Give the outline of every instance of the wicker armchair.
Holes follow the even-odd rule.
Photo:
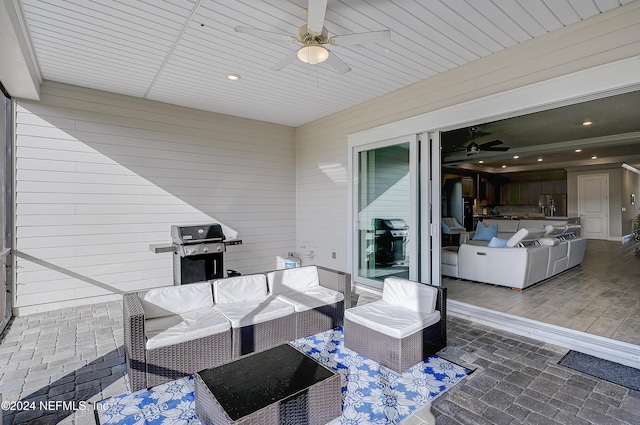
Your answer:
[[[383,299],[346,310],[344,320],[344,343],[345,347],[365,356],[398,373],[402,373],[446,346],[446,288],[420,283],[398,278],[386,278],[383,287]]]
[[[125,294],[123,299],[124,339],[125,356],[130,385],[132,392],[148,388],[227,362],[231,360],[231,332],[229,322],[213,308],[213,301],[210,283],[195,283],[187,285],[157,288],[142,292]]]

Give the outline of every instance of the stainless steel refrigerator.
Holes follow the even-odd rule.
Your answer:
[[[469,197],[464,197],[462,194],[462,182],[457,180],[449,182],[446,188],[447,200],[445,216],[453,217],[469,231],[473,231],[473,211],[474,199]]]

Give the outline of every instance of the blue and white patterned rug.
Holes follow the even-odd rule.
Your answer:
[[[342,328],[294,341],[292,345],[340,374],[342,385],[342,415],[331,424],[353,425],[376,424],[397,424],[455,384],[471,371],[434,355],[402,374],[398,374],[344,347]],[[186,377],[150,389],[116,396],[97,403],[98,418],[101,425],[201,425],[195,413],[193,377]]]

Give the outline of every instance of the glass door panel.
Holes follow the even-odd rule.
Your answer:
[[[415,247],[416,216],[415,211],[416,200],[415,181],[416,168],[412,159],[412,147],[415,142],[405,142],[361,151],[357,153],[358,184],[357,189],[357,248],[356,280],[375,287],[381,287],[385,277],[394,276],[409,278],[416,276],[412,266],[416,258]]]

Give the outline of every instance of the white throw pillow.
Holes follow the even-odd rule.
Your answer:
[[[281,294],[292,291],[303,291],[320,285],[318,272],[316,266],[304,266],[306,267],[292,268],[279,270],[268,273],[267,277],[270,294]]]
[[[267,297],[267,283],[265,274],[257,274],[253,275],[236,276],[212,281],[213,289],[214,299],[217,304],[232,303],[262,298]]]
[[[211,286],[208,282],[181,285],[157,288],[138,293],[145,314],[145,318],[149,319],[183,313],[213,306],[213,298]]]
[[[390,304],[397,305],[417,312],[430,314],[435,311],[438,292],[436,288],[406,279],[394,277],[389,277],[384,280],[383,292],[382,299]]]

